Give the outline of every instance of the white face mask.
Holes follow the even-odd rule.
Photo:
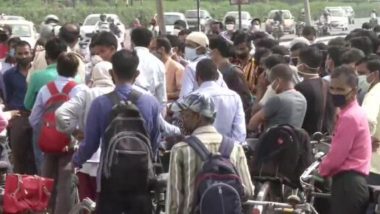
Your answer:
[[[185,53],[184,51],[185,59],[186,59],[190,61],[191,61],[195,60],[198,56],[198,54],[196,52],[197,48],[195,48],[185,47]]]
[[[260,25],[252,25],[252,29],[251,27],[252,32],[256,32],[260,30]]]
[[[179,36],[178,35],[181,30],[177,29],[173,29],[172,33],[171,34],[175,36]]]
[[[233,31],[235,27],[235,25],[233,24],[226,24],[226,29],[229,31]]]

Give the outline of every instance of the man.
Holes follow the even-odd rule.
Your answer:
[[[20,111],[20,116],[12,118],[9,123],[9,135],[10,145],[12,148],[13,170],[15,173],[28,174],[36,174],[32,143],[32,129],[28,121],[29,112],[25,108],[23,102],[27,90],[26,77],[31,66],[32,54],[30,44],[24,41],[19,41],[15,46],[16,66],[6,71],[3,77],[6,91],[5,110],[16,110]]]
[[[150,92],[154,96],[155,96],[162,106],[164,106],[167,100],[166,87],[165,67],[163,63],[159,59],[149,52],[148,48],[152,39],[153,35],[148,29],[144,28],[137,28],[132,31],[131,36],[132,42],[135,50],[139,58],[139,62],[138,69],[140,73],[136,80],[136,85]]]
[[[211,36],[216,36],[220,35],[220,34],[223,30],[223,23],[219,21],[215,20],[213,20],[210,25],[210,30],[208,34],[209,38]]]
[[[79,53],[79,49],[78,45],[80,34],[79,28],[76,24],[65,24],[60,28],[58,36],[61,39],[66,43],[67,47],[67,52],[74,52],[78,58],[80,63],[78,70],[78,74],[80,79],[80,82],[84,83],[86,74],[85,69],[85,65],[83,61],[83,59]],[[46,56],[46,52],[44,51],[40,51],[34,58],[31,70],[30,71],[27,78],[27,82],[30,83],[30,79],[33,74],[41,71],[47,68]]]
[[[308,47],[300,51],[300,61],[298,67],[298,71],[304,80],[296,85],[295,89],[303,94],[306,99],[307,103],[307,108],[305,116],[302,127],[304,129],[311,135],[317,132],[327,133],[331,133],[333,126],[334,113],[335,108],[332,103],[331,97],[328,91],[329,86],[327,81],[321,79],[318,73],[320,66],[322,62],[322,55],[318,48],[312,47]]]
[[[202,59],[208,58],[207,52],[209,44],[209,40],[205,34],[201,32],[192,32],[186,39],[185,58],[191,62],[186,66],[183,79],[181,91],[179,97],[182,98],[188,95],[199,87],[196,79],[196,67],[199,61],[204,60]],[[219,75],[217,82],[220,86],[227,87],[223,79],[222,75]]]
[[[307,39],[310,43],[310,44],[314,44],[315,41],[317,36],[317,33],[314,27],[312,26],[305,26],[302,31],[302,36]]]
[[[0,60],[4,60],[5,59],[7,55],[9,50],[8,41],[12,34],[12,28],[8,25],[0,25]]]
[[[102,32],[104,31],[109,32],[110,30],[110,26],[108,21],[107,20],[107,16],[105,14],[101,14],[100,17],[100,21],[97,22],[96,26],[97,32]]]
[[[371,145],[371,137],[368,124],[367,117],[364,111],[358,104],[356,96],[358,78],[353,67],[344,65],[335,69],[331,75],[330,92],[332,95],[334,105],[340,109],[332,140],[331,147],[327,155],[323,160],[319,169],[320,174],[325,177],[332,177],[331,198],[331,213],[344,213],[357,214],[366,213],[369,196],[366,178],[369,173],[372,152]]]
[[[228,42],[231,44],[232,44],[232,37],[236,30],[236,18],[233,16],[227,16],[225,19],[225,26],[226,30],[222,32],[221,33],[220,35]]]
[[[370,131],[372,136],[372,152],[371,167],[370,174],[368,178],[368,183],[371,185],[380,185],[380,151],[378,150],[380,139],[380,99],[379,101],[380,89],[379,91],[380,84],[378,84],[380,81],[380,59],[375,59],[367,62],[367,67],[369,71],[366,81],[370,84],[370,90],[365,96],[362,106],[367,116],[369,124]]]
[[[307,105],[305,97],[299,92],[294,89],[293,76],[293,72],[289,66],[285,64],[279,64],[272,68],[270,72],[269,78],[272,83],[273,88],[277,94],[276,96],[270,98],[264,105],[261,110],[254,115],[249,122],[248,128],[251,130],[256,130],[260,124],[265,124],[265,130],[271,127],[282,124],[288,124],[293,126],[297,128],[301,128],[304,120]]]
[[[171,35],[178,36],[183,43],[187,35],[191,33],[191,30],[187,29],[187,25],[185,21],[183,20],[176,20],[174,24],[174,29]]]
[[[96,152],[100,145],[100,141],[104,139],[104,134],[107,127],[109,125],[113,103],[107,96],[103,95],[95,99],[92,103],[87,118],[85,131],[84,135],[85,137],[78,150],[75,154],[73,160],[73,166],[79,168]],[[130,95],[132,90],[132,86],[140,72],[137,69],[139,62],[139,58],[136,53],[125,50],[121,50],[114,54],[111,61],[113,65],[112,75],[115,81],[116,86],[115,90],[122,100],[126,100]],[[154,97],[145,93],[138,98],[136,105],[145,121],[146,128],[152,144],[153,151],[156,151],[160,137],[160,129],[159,118],[161,109],[160,105]],[[127,192],[114,192],[107,188],[107,184],[102,181],[97,203],[97,213],[128,213],[129,209],[124,206],[131,205]],[[135,201],[134,208],[141,210],[145,203],[135,197],[133,200]],[[102,151],[104,151],[104,144],[102,144]]]
[[[194,93],[198,93],[206,96],[211,98],[211,100],[215,103],[215,107],[217,112],[221,112],[223,113],[216,116],[214,125],[218,132],[235,140],[241,143],[245,142],[246,134],[246,129],[245,116],[243,107],[241,99],[237,93],[227,88],[222,87],[216,83],[216,82],[219,77],[219,73],[216,66],[211,59],[203,59],[197,64],[196,71],[196,77],[197,81],[200,86]]]
[[[186,142],[181,142],[174,145],[171,151],[168,180],[167,185],[166,210],[166,214],[175,214],[179,213],[188,214],[192,213],[194,202],[194,197],[195,179],[202,166],[202,160]],[[177,103],[172,106],[172,111],[180,111],[183,118],[185,128],[190,131],[194,136],[198,137],[211,153],[217,153],[222,140],[222,136],[212,124],[214,123],[215,114],[223,114],[223,112],[217,111],[211,99],[199,94],[191,94],[181,102]],[[244,191],[248,197],[254,195],[254,188],[252,184],[246,158],[242,147],[236,142],[230,156],[230,160],[236,168],[244,187]]]
[[[94,56],[95,55],[99,55],[102,59],[102,60],[110,62],[113,55],[117,50],[118,45],[118,42],[115,36],[110,32],[102,32],[98,34],[96,34],[96,35],[91,43],[93,47]]]
[[[326,58],[325,65],[328,75],[322,78],[328,81],[330,81],[330,75],[335,69],[336,68],[342,65],[341,58],[341,57],[347,49],[343,47],[336,46],[332,46],[328,48],[328,54]]]
[[[258,18],[256,18],[252,20],[251,23],[251,33],[258,32],[262,31],[261,30],[261,20]]]
[[[303,49],[308,47],[310,45],[302,42],[297,42],[290,46],[290,65],[297,66],[299,62],[300,51]]]
[[[224,80],[227,84],[228,88],[238,93],[242,101],[246,117],[246,121],[248,121],[250,115],[250,111],[253,103],[253,97],[249,89],[242,70],[238,67],[230,63],[229,59],[230,55],[230,50],[231,46],[220,36],[218,36],[210,39],[210,56],[213,61],[217,66],[217,68],[221,71]]]
[[[168,39],[164,37],[158,37],[160,38],[153,39],[150,46],[151,52],[159,58],[165,64],[166,74],[166,83],[167,99],[170,101],[176,100],[179,98],[179,94],[182,86],[182,80],[183,76],[184,68],[181,64],[175,61],[171,57],[171,47],[170,43]]]
[[[51,198],[54,214],[66,214],[70,211],[74,204],[73,192],[72,173],[70,166],[70,164],[73,152],[73,146],[70,144],[68,151],[56,154],[45,153],[43,159],[42,176],[55,179],[56,195],[55,193]],[[57,60],[57,66],[58,78],[53,82],[60,93],[66,85],[71,81],[73,81],[77,73],[79,64],[79,60],[74,53],[62,53]],[[52,96],[47,86],[45,84],[38,93],[35,104],[30,115],[29,120],[32,127],[38,127],[43,116],[46,104]],[[72,97],[85,88],[85,85],[77,85],[69,92],[69,97]]]

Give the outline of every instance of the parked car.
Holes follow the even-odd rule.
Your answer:
[[[268,17],[265,24],[266,30],[269,34],[270,33],[272,32],[272,28],[274,21],[274,19],[276,12],[282,11],[283,25],[283,31],[292,34],[294,34],[296,30],[296,24],[294,16],[293,16],[289,10],[272,10],[268,13]]]
[[[0,20],[0,25],[8,25],[12,27],[12,35],[18,37],[22,40],[26,41],[30,44],[32,48],[34,47],[39,37],[39,34],[38,34],[36,29],[34,23],[29,21],[23,20]]]
[[[189,29],[194,30],[199,30],[197,29],[198,15],[198,11],[196,10],[187,10],[185,13],[185,15],[187,22],[189,26]],[[200,17],[200,21],[201,31],[205,32],[208,25],[212,18],[210,14],[207,10],[200,10],[199,13]]]
[[[97,28],[97,24],[100,20],[100,15],[102,14],[91,14],[86,17],[86,18],[83,23],[81,27],[80,26],[81,42],[83,44],[89,44],[90,41],[92,37],[96,32]],[[121,31],[120,36],[118,39],[119,43],[124,41],[125,32],[125,28],[124,24],[120,21],[119,17],[115,14],[105,14],[108,20],[109,17],[113,19],[115,23]]]
[[[0,20],[26,20],[24,17],[20,16],[6,15],[1,15],[0,18]]]
[[[327,7],[326,6],[325,11],[327,11],[329,15],[328,19],[328,23],[331,29],[340,29],[343,31],[348,30],[349,24],[348,18],[345,10],[341,7]]]
[[[350,6],[343,6],[341,7],[345,10],[349,20],[349,24],[354,24],[355,22],[355,13],[352,7]]]
[[[251,25],[251,23],[252,17],[250,13],[246,11],[241,11],[242,27],[242,29],[249,29]],[[231,16],[235,17],[236,21],[236,22],[237,27],[239,23],[239,12],[237,11],[230,11],[226,13],[223,19],[223,23],[225,23],[225,20],[227,16]]]
[[[165,12],[164,14],[164,18],[166,33],[168,34],[172,34],[174,29],[174,25],[177,20],[182,20],[186,23],[186,27],[188,30],[189,26],[187,23],[187,21],[184,14],[183,13],[175,12]]]

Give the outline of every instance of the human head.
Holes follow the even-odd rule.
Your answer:
[[[368,37],[364,36],[360,36],[362,37],[357,37],[353,38],[349,41],[351,46],[351,47],[359,49],[363,51],[366,56],[372,53],[373,53],[373,44],[371,40]]]
[[[329,73],[330,73],[338,67],[342,65],[341,58],[341,57],[343,54],[347,49],[342,47],[333,46],[328,48],[327,55],[325,63],[325,66]]]
[[[197,63],[196,70],[196,79],[198,83],[198,85],[200,85],[204,82],[209,81],[215,81],[218,79],[219,75],[217,67],[215,63],[210,59],[203,59]]]
[[[0,25],[0,43],[6,43],[11,36],[12,34],[12,30],[11,26],[7,25]]]
[[[256,18],[252,20],[251,23],[251,32],[255,32],[260,31],[261,25],[261,20],[258,18]]]
[[[57,60],[57,71],[59,75],[65,77],[69,78],[73,78],[76,76],[80,62],[78,58],[75,53],[70,53],[64,52],[60,54]]]
[[[187,29],[187,26],[185,21],[183,20],[176,20],[174,23],[174,29],[177,29],[181,31],[182,30]]]
[[[257,67],[260,68],[262,63],[264,59],[272,54],[271,50],[270,50],[266,48],[257,48],[255,52],[253,58],[254,56],[254,60]]]
[[[231,57],[231,46],[223,37],[219,36],[215,36],[210,39],[210,45],[209,47],[211,51],[210,53],[210,57],[213,61],[214,63],[218,65],[224,61],[224,59]]]
[[[354,68],[355,68],[357,63],[362,60],[365,56],[363,52],[360,50],[356,48],[350,48],[349,50],[345,51],[341,57],[341,60],[342,64],[348,65],[353,67]]]
[[[373,29],[374,32],[378,34],[379,32],[380,34],[380,25],[376,25]]]
[[[233,43],[235,52],[235,55],[237,59],[243,62],[249,60],[250,56],[250,52],[252,48],[252,41],[249,34],[246,32],[242,31],[239,31],[235,32],[232,38]]]
[[[278,54],[280,55],[289,57],[290,56],[290,52],[288,48],[284,46],[278,45],[274,47],[271,50],[273,54]]]
[[[172,48],[169,40],[165,37],[159,37],[152,40],[150,48],[151,52],[161,60],[164,62],[170,57],[171,49]]]
[[[184,128],[187,131],[191,133],[196,129],[200,127],[213,124],[216,116],[216,112],[214,103],[210,98],[205,96],[201,94],[195,93],[196,94],[191,94],[180,101],[176,102],[170,107],[173,112],[181,112]]]
[[[148,48],[153,37],[153,36],[152,32],[147,29],[142,27],[138,27],[138,28],[133,29],[131,35],[131,40],[134,46],[137,47],[143,47]]]
[[[225,23],[226,29],[227,31],[232,33],[233,32],[235,31],[236,20],[234,16],[227,16],[225,19]]]
[[[103,22],[105,22],[107,18],[108,17],[104,14],[101,14],[100,16],[100,20]]]
[[[46,60],[48,64],[52,64],[56,62],[60,54],[61,54],[67,51],[67,46],[65,42],[61,39],[57,38],[53,38],[53,39],[48,40],[45,46],[46,54]]]
[[[58,16],[57,16],[53,14],[51,14],[47,15],[44,19],[44,23],[47,24],[55,23],[59,23],[59,19]]]
[[[366,30],[370,30],[372,28],[370,23],[368,22],[364,22],[362,25],[362,29]]]
[[[322,61],[322,54],[320,50],[314,47],[307,47],[305,48],[300,50],[299,55],[299,60],[298,67],[297,65],[298,70],[302,76],[306,77],[314,75],[318,75],[319,69],[321,65]]]
[[[110,70],[112,70],[112,65],[110,62],[104,61],[100,61],[102,62],[98,62],[94,67],[91,73],[91,87],[97,87],[112,86],[114,85],[111,74],[110,75]]]
[[[192,31],[189,29],[182,29],[184,30],[180,30],[178,34],[178,37],[181,42],[185,42],[186,38],[189,34],[191,34]]]
[[[265,48],[270,49],[278,45],[279,44],[276,40],[266,37],[264,38],[263,38],[255,40],[255,44],[254,42],[256,48]]]
[[[32,60],[32,54],[31,47],[29,43],[25,41],[20,41],[16,43],[15,48],[15,55],[16,61],[18,66],[22,68],[27,68],[29,67]]]
[[[336,37],[338,38],[331,39],[328,43],[328,47],[336,46],[341,47],[347,47],[348,45],[347,41],[342,37]]]
[[[77,44],[78,41],[80,36],[80,30],[78,26],[74,24],[67,23],[62,26],[59,31],[59,38],[60,38],[65,41],[68,45],[72,47]]]
[[[317,33],[314,27],[312,26],[306,26],[303,28],[302,35],[303,37],[307,39],[310,43],[310,44],[314,43],[315,40],[317,36]]]
[[[212,35],[219,35],[223,30],[223,23],[219,21],[215,20],[212,23],[211,21],[210,30]]]
[[[8,40],[8,45],[9,49],[7,57],[6,56],[5,62],[12,64],[15,64],[16,63],[16,59],[15,57],[16,53],[15,48],[16,44],[22,40],[18,37],[13,37]]]
[[[139,74],[139,72],[137,69],[139,63],[139,59],[136,52],[123,49],[115,53],[112,57],[111,62],[113,67],[112,71],[112,75],[114,79],[116,84],[120,84],[129,83],[133,84],[135,80]]]
[[[367,63],[367,68],[369,72],[367,75],[367,81],[372,87],[380,81],[380,59],[375,59],[373,60],[369,60]]]
[[[359,76],[362,75],[368,75],[370,72],[367,67],[367,63],[370,61],[376,60],[374,61],[380,60],[380,58],[379,56],[375,54],[372,54],[363,58],[359,61],[356,64],[356,71]]]
[[[317,48],[320,52],[322,56],[322,60],[319,71],[318,73],[319,73],[321,77],[323,77],[327,75],[325,68],[325,64],[327,56],[328,45],[327,45],[323,43],[316,43],[310,46],[311,47]]]
[[[290,64],[296,66],[297,66],[299,62],[300,51],[303,49],[308,47],[308,45],[304,43],[300,43],[302,42],[298,43],[297,43],[292,46],[291,45],[290,52],[290,61],[291,59]]]
[[[268,75],[269,77],[271,69],[277,65],[282,64],[287,64],[287,62],[285,58],[281,55],[277,54],[271,54],[271,55],[263,59],[263,66],[265,69],[267,77]]]
[[[111,61],[112,56],[116,51],[118,46],[118,42],[115,36],[110,32],[109,32],[104,31],[97,34],[93,37],[92,44],[94,52],[95,55],[99,55],[103,60],[107,61]]]
[[[270,82],[272,82],[272,88],[277,92],[275,93],[280,93],[291,88],[293,88],[293,72],[289,66],[288,64],[278,64],[271,69],[269,77]]]
[[[202,32],[193,32],[186,37],[185,46],[185,58],[190,61],[192,61],[196,59],[201,55],[202,55],[206,54],[209,43],[208,37]]]
[[[357,90],[358,86],[358,77],[355,71],[355,69],[350,66],[346,65],[343,65],[338,67],[333,71],[331,75],[330,90],[329,90],[332,96],[334,105],[338,107],[343,108],[356,99]]]

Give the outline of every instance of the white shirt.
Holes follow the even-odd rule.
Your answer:
[[[200,61],[207,58],[209,58],[205,55],[199,57],[194,61],[190,63],[185,67],[184,74],[182,82],[182,86],[179,97],[182,98],[186,97],[188,95],[194,91],[199,87],[196,78],[196,67],[199,61]],[[227,84],[224,81],[223,76],[218,70],[219,75],[219,79],[215,82],[222,87],[227,88],[228,88]]]
[[[135,47],[135,49],[139,58],[139,62],[138,69],[140,73],[136,80],[135,84],[140,87],[148,91],[157,98],[160,103],[164,105],[167,100],[166,85],[165,68],[164,64],[157,57],[150,53],[148,48],[143,47]]]
[[[214,123],[215,128],[217,129],[220,134],[224,135],[242,143],[244,143],[246,139],[246,130],[245,115],[241,99],[239,95],[235,92],[227,88],[219,86],[217,82],[213,81],[207,81],[202,83],[200,87],[192,93],[198,93],[208,97],[214,102],[216,112],[216,117]]]

